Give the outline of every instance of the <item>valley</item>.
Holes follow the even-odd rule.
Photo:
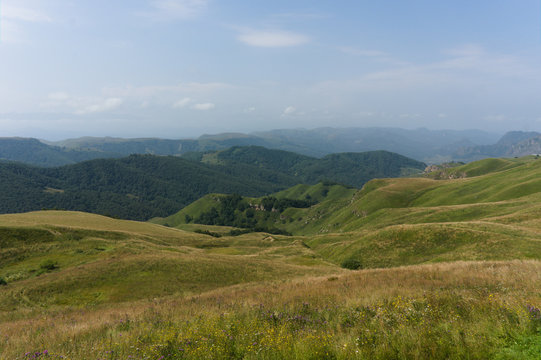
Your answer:
[[[0,360],[540,360],[541,356],[541,50],[539,42],[539,1],[334,1],[310,0],[282,1],[140,0],[136,1],[0,0]]]
[[[214,193],[206,195],[171,216],[153,219],[149,222],[128,221],[82,212],[53,210],[0,215],[0,288],[0,355],[7,359],[28,359],[32,356],[75,359],[286,358],[357,359],[422,358],[537,358],[541,351],[538,347],[540,319],[541,253],[540,189],[541,161],[532,156],[515,159],[488,159],[412,177],[369,180],[361,189],[327,181],[298,185],[260,197]],[[260,164],[262,169],[280,167],[274,162]],[[207,162],[225,161],[207,157]]]

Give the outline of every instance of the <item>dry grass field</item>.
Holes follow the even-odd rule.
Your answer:
[[[460,262],[347,272],[333,275],[305,277],[287,280],[235,285],[202,292],[192,296],[173,296],[83,308],[77,307],[37,309],[3,315],[1,325],[3,359],[25,358],[24,354],[47,351],[50,358],[92,359],[227,358],[270,358],[374,359],[523,358],[528,352],[539,357],[541,349],[538,336],[541,277],[541,263],[537,261],[508,261],[504,262]]]

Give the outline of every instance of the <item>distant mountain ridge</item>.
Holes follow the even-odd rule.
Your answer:
[[[491,157],[520,157],[528,155],[537,154],[541,153],[541,133],[535,132],[529,132],[513,131],[505,134],[497,143],[490,145],[476,146],[462,147],[452,155],[453,160],[464,161],[478,160]]]
[[[333,153],[360,152],[383,150],[398,153],[417,160],[434,164],[452,161],[462,161],[467,162],[490,157],[508,157],[521,156],[541,152],[541,133],[516,131],[509,132],[502,136],[478,130],[435,130],[419,129],[411,130],[395,128],[377,128],[331,128],[275,130],[249,134],[235,133],[227,133],[212,135],[203,135],[196,139],[176,139],[138,138],[130,139],[106,137],[85,137],[54,142],[27,138],[0,138],[0,159],[23,162],[28,164],[48,167],[65,165],[98,158],[119,158],[134,154],[146,154],[179,156],[193,152],[204,152],[222,150],[235,146],[257,146],[294,152],[308,156],[320,158]]]
[[[118,156],[116,154],[108,153],[103,151],[98,153],[75,149],[69,149],[48,145],[37,139],[29,138],[21,138],[15,137],[13,138],[0,138],[0,160],[15,161],[38,166],[43,166],[48,167],[65,165],[98,158],[105,158]]]
[[[261,146],[271,149],[286,150],[313,157],[322,157],[332,153],[373,151],[382,150],[393,152],[421,161],[435,163],[453,160],[452,155],[461,148],[494,144],[499,139],[499,135],[477,130],[433,130],[421,129],[411,130],[395,128],[322,128],[312,129],[274,130],[249,134],[229,133],[202,136],[197,139],[171,139],[141,138],[129,139],[106,137],[85,137],[60,141],[39,141],[35,139],[15,138],[0,138],[0,159],[22,162],[39,166],[60,166],[98,158],[118,158],[134,154],[172,155],[177,156],[190,152],[200,152],[222,150],[234,146]]]

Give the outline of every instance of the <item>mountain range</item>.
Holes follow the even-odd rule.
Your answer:
[[[22,162],[39,166],[60,166],[98,158],[124,157],[133,154],[171,155],[177,156],[190,152],[200,152],[221,150],[234,146],[247,146],[252,145],[295,152],[301,154],[314,157],[322,157],[331,153],[348,152],[360,152],[382,150],[398,153],[424,162],[435,163],[453,160],[480,157],[476,152],[456,153],[466,148],[491,145],[498,141],[500,135],[478,130],[466,130],[462,131],[417,129],[413,130],[394,128],[320,128],[314,129],[276,130],[249,134],[229,133],[213,135],[204,135],[196,139],[182,139],[178,140],[149,138],[129,139],[104,137],[100,138],[86,137],[53,142],[42,140],[23,138],[0,138],[0,159]]]

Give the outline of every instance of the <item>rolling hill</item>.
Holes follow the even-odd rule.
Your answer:
[[[396,178],[371,180],[360,190],[335,184],[298,185],[271,195],[277,200],[312,200],[301,207],[277,207],[275,212],[260,208],[264,198],[242,199],[258,206],[257,212],[269,214],[268,223],[294,234],[290,236],[253,232],[232,236],[230,227],[185,223],[182,219],[222,203],[226,195],[205,196],[169,219],[170,226],[121,220],[79,212],[47,211],[0,216],[0,283],[0,358],[42,357],[84,359],[106,358],[115,359],[281,358],[390,359],[410,358],[423,359],[534,359],[539,358],[541,262],[541,185],[541,160],[529,157],[518,159],[489,159],[453,168],[462,178]],[[208,231],[213,237],[194,230]]]
[[[170,215],[206,194],[213,193],[236,193],[247,196],[259,196],[278,191],[302,182],[314,183],[322,179],[341,181],[357,186],[377,176],[396,176],[413,168],[419,171],[424,168],[423,164],[396,154],[377,152],[362,154],[341,154],[322,159],[311,158],[287,152],[271,150],[259,147],[236,148],[217,154],[228,154],[227,161],[213,163],[187,160],[182,158],[146,155],[135,155],[119,159],[100,159],[54,168],[40,168],[14,163],[0,163],[0,213],[24,212],[44,209],[59,209],[83,211],[133,220],[146,220],[153,217]],[[290,170],[281,163],[285,159],[296,159],[296,170]],[[254,163],[255,158],[266,166]]]
[[[285,173],[296,177],[300,182],[313,183],[324,180],[329,180],[342,183],[351,186],[360,187],[369,180],[374,178],[395,177],[419,173],[424,170],[425,164],[398,154],[382,151],[373,151],[361,153],[340,153],[327,155],[321,158],[315,158],[286,151],[269,149],[257,146],[250,146],[246,147],[232,147],[228,149],[214,152],[198,153],[188,153],[183,157],[208,164],[222,165],[227,167],[250,166],[275,172]]]
[[[435,180],[429,177],[413,178],[376,179],[368,182],[361,191],[323,183],[314,186],[300,187],[277,193],[272,197],[302,200],[310,199],[316,202],[311,206],[293,207],[272,211],[268,208],[258,209],[265,198],[244,200],[257,210],[250,216],[267,229],[275,228],[285,233],[292,233],[325,258],[338,264],[352,257],[367,267],[386,267],[430,261],[439,261],[489,259],[504,259],[511,255],[526,258],[537,257],[537,239],[541,225],[534,220],[541,208],[538,204],[541,194],[541,161],[534,157],[516,159],[488,159],[452,168],[453,172],[462,174],[465,178],[446,180]],[[214,216],[220,218],[223,205],[219,195],[211,195],[198,201],[166,219],[154,219],[155,222],[183,228],[186,223],[200,222],[209,225],[208,218],[200,215],[212,213],[212,208],[218,209]],[[249,209],[235,208],[237,220],[246,218]],[[243,223],[220,224],[250,228]],[[409,247],[414,241],[418,241],[418,248]]]

